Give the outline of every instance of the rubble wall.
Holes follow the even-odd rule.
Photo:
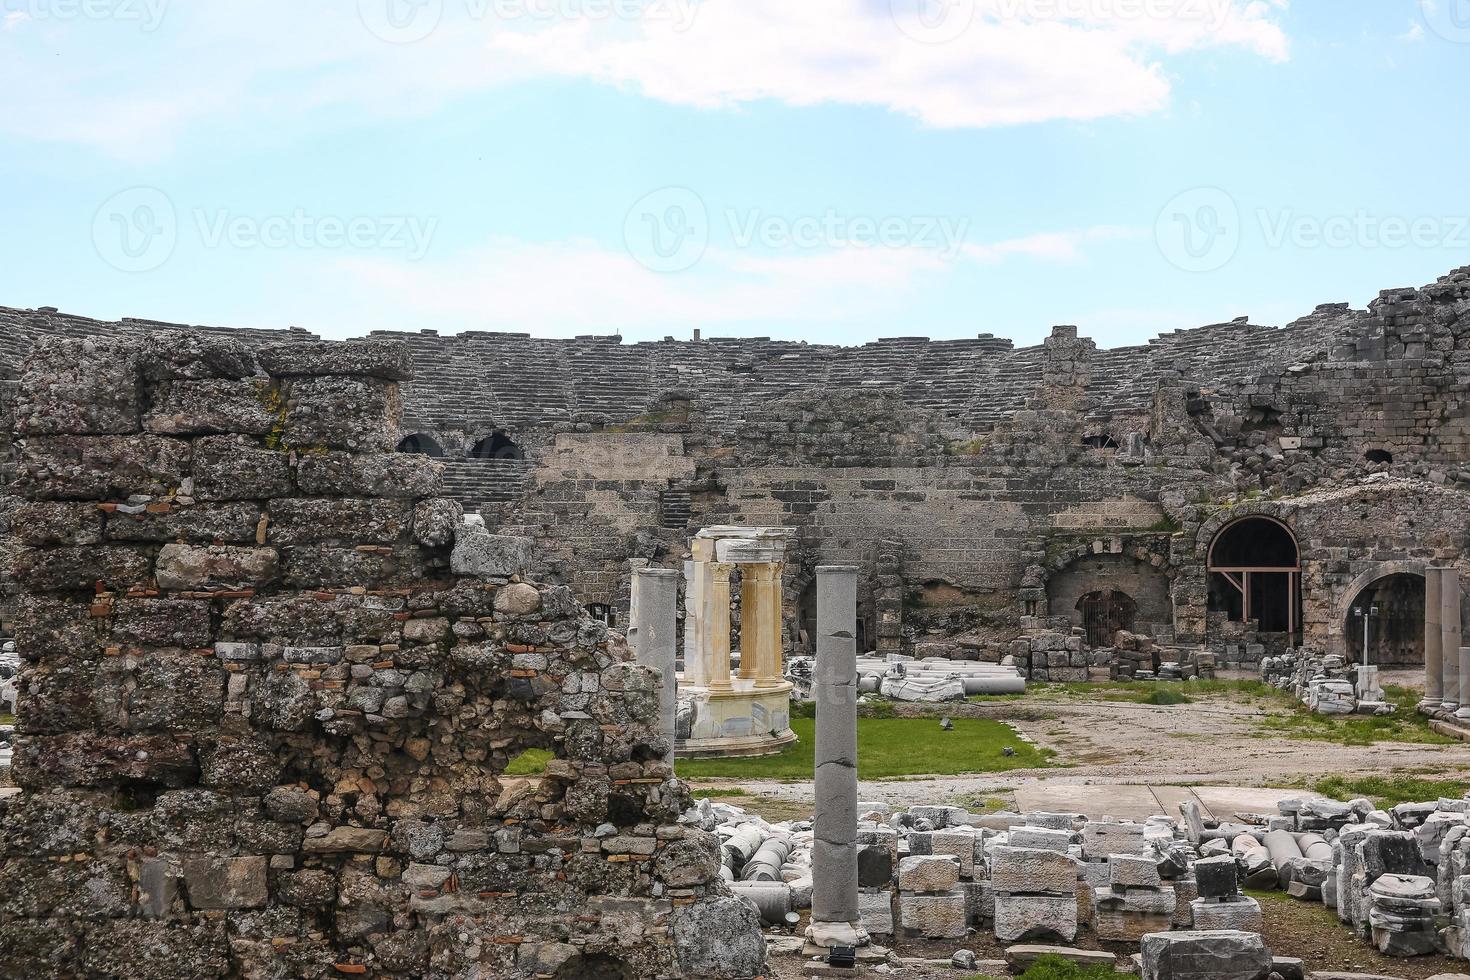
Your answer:
[[[754,977],[765,954],[754,913],[720,884],[717,838],[678,821],[688,795],[663,759],[670,734],[657,730],[657,681],[602,624],[587,618],[568,587],[531,584],[507,566],[456,577],[451,549],[466,530],[459,505],[440,496],[441,466],[425,457],[394,453],[410,359],[402,343],[264,345],[176,333],[123,340],[46,339],[31,352],[17,391],[14,578],[21,590],[16,636],[25,661],[13,773],[20,794],[0,800],[0,977],[52,978],[599,977]],[[507,776],[508,764],[530,747],[551,752],[544,779]]]

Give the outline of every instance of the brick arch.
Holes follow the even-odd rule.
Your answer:
[[[1168,585],[1169,603],[1173,607],[1173,586],[1181,571],[1170,558],[1167,548],[1167,541],[1161,542],[1158,537],[1129,536],[1099,536],[1052,557],[1029,573],[1022,593],[1040,597],[1048,616],[1065,615],[1068,611],[1051,608],[1051,584],[1054,577],[1080,561],[1104,555],[1117,555],[1149,567],[1165,578]],[[1165,550],[1156,550],[1156,546],[1162,543]]]
[[[1332,615],[1328,625],[1328,652],[1346,655],[1348,642],[1345,630],[1345,623],[1352,604],[1362,591],[1377,582],[1394,575],[1412,575],[1424,579],[1428,563],[1422,560],[1402,559],[1378,562],[1343,586],[1334,600]]]
[[[1195,551],[1202,559],[1208,552],[1212,543],[1225,527],[1242,519],[1253,517],[1261,517],[1274,520],[1284,525],[1298,542],[1300,560],[1300,537],[1291,520],[1293,508],[1286,503],[1274,501],[1247,501],[1227,509],[1202,522],[1195,538]]]

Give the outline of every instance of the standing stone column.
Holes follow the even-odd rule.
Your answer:
[[[1453,712],[1460,707],[1460,666],[1458,653],[1461,639],[1459,574],[1457,569],[1445,567],[1439,569],[1440,585],[1440,610],[1439,619],[1441,635],[1440,646],[1443,669],[1442,710]]]
[[[676,665],[677,597],[677,573],[672,569],[646,568],[635,572],[635,586],[638,597],[633,626],[637,662],[658,672],[661,678],[661,688],[659,693],[660,731],[668,737],[667,761],[673,763],[676,734],[677,695]]]
[[[857,720],[856,622],[857,568],[842,566],[817,567],[816,594],[817,616],[817,646],[814,683],[816,711],[812,920],[806,936],[814,944],[825,948],[866,944],[868,938],[860,919],[857,855]]]
[[[1438,568],[1430,566],[1425,569],[1424,659],[1425,665],[1425,695],[1420,704],[1421,709],[1432,712],[1439,709],[1443,700],[1442,638],[1440,624],[1441,580]]]
[[[709,566],[710,586],[708,606],[709,681],[708,688],[713,691],[733,691],[731,677],[731,652],[730,648],[731,618],[730,613],[731,585],[730,580],[733,567],[730,563],[711,562]]]
[[[738,677],[754,682],[760,675],[763,668],[761,639],[761,625],[764,614],[759,573],[760,566],[755,564],[741,564],[741,612],[740,645],[741,659]]]
[[[756,684],[758,688],[778,688],[784,681],[782,634],[782,562],[763,564],[761,585],[764,619],[762,623],[763,639],[763,661],[759,677]]]

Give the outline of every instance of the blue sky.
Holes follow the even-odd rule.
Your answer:
[[[553,336],[618,333],[627,338],[754,335],[854,344],[885,336],[967,337],[988,332],[1033,344],[1055,323],[1074,323],[1105,347],[1142,342],[1161,332],[1244,316],[1278,325],[1332,300],[1364,305],[1382,288],[1422,284],[1470,261],[1470,133],[1462,102],[1470,86],[1470,0],[254,0],[0,0],[0,305],[237,326],[300,326],[339,338],[378,329],[511,330]]]

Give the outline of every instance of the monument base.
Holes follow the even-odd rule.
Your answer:
[[[730,691],[679,686],[679,712],[675,753],[677,758],[751,757],[775,754],[798,739],[790,727],[790,683],[784,681],[768,687],[757,687],[754,681],[734,677]]]

